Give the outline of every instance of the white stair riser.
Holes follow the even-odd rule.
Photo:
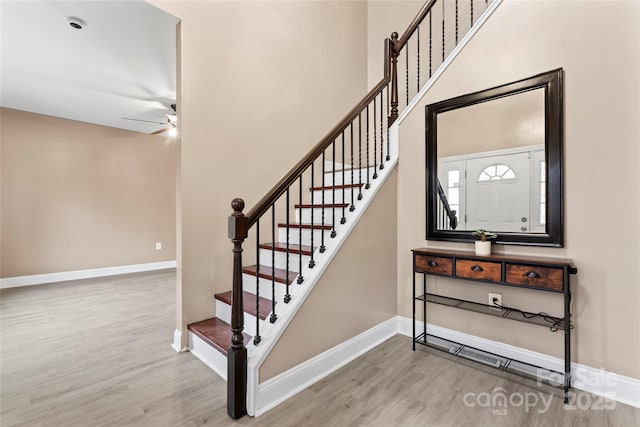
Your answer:
[[[274,251],[275,259],[275,267],[281,269],[286,270],[287,266],[286,262],[287,256],[286,252]],[[300,258],[299,254],[289,253],[289,266],[288,271],[299,273]],[[272,251],[268,249],[260,249],[260,265],[271,266],[272,262]],[[302,260],[303,268],[307,265],[310,259],[310,256],[302,255]],[[290,238],[290,244],[297,244],[297,241],[292,241]]]
[[[189,330],[189,349],[191,353],[206,364],[225,381],[227,377],[227,357],[201,338]]]
[[[302,245],[311,245],[311,229],[307,229],[289,228],[289,242],[299,244],[300,231],[302,235]],[[313,247],[319,247],[321,243],[321,235],[323,230],[317,229],[313,229]],[[287,227],[279,227],[278,234],[279,243],[286,243],[286,239]],[[325,246],[330,238],[330,234],[331,230],[324,230],[325,235]],[[338,218],[335,220],[339,222]]]
[[[322,208],[297,208],[295,214],[295,223],[322,225]],[[324,225],[333,225],[333,208],[324,207]],[[335,218],[337,224],[342,217],[342,208],[335,207]],[[345,212],[348,211],[349,207],[345,207]],[[313,223],[311,212],[313,209]]]
[[[270,279],[260,278],[258,282],[261,297],[272,299],[272,282]],[[256,295],[256,276],[250,275],[245,273],[243,276],[243,290],[252,294]],[[286,290],[286,285],[275,281],[275,301],[279,303],[283,301]]]
[[[324,191],[324,204],[334,204],[333,190],[314,190],[313,193],[313,204],[322,205],[322,194]],[[351,188],[344,188],[344,196],[341,188],[335,188],[335,204],[346,203],[351,203]],[[358,188],[354,186],[353,190],[354,194],[354,200],[358,201],[357,200],[358,194]]]
[[[351,176],[351,170],[345,170],[343,175],[343,171],[335,171],[335,181],[334,178],[334,174],[331,172],[325,172],[324,185],[325,186],[348,184],[357,183],[361,182],[366,184],[367,180],[367,172],[366,168],[362,168],[361,176],[359,176],[358,169],[354,169],[353,174],[353,179]],[[372,166],[369,169],[369,180],[373,179],[373,175],[376,171],[376,168]]]
[[[220,319],[229,324],[231,324],[231,306],[221,301],[216,300],[216,317]],[[253,337],[256,335],[256,317],[244,312],[244,332]],[[260,320],[260,327],[262,330],[265,320]]]

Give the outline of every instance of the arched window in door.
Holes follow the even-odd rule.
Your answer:
[[[478,181],[490,181],[501,180],[516,179],[515,172],[508,166],[504,164],[494,164],[487,167],[481,172],[479,176]]]

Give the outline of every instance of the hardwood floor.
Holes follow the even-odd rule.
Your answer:
[[[225,383],[190,353],[175,353],[170,346],[175,323],[175,272],[155,272],[3,290],[0,294],[0,426],[229,426],[233,425],[268,426],[561,426],[640,426],[640,410],[618,403],[613,410],[565,410],[558,391],[547,389],[543,392],[531,382],[457,359],[453,361],[447,354],[424,348],[411,352],[409,337],[396,336],[262,416],[233,422],[226,417]],[[478,406],[480,393],[490,393],[501,386],[509,396],[519,393],[523,396],[551,396],[548,390],[556,393],[546,411],[542,401],[527,411],[523,405],[495,408]],[[464,396],[476,406],[465,406]],[[599,398],[589,395],[594,403]]]

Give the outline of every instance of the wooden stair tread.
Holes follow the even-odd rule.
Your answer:
[[[347,184],[331,186],[317,187],[311,187],[310,189],[311,191],[330,190],[334,189],[353,188],[351,187],[356,188],[361,187],[365,184],[363,183],[357,183],[353,184]]]
[[[227,323],[218,318],[213,318],[194,323],[188,325],[188,330],[196,335],[226,356],[227,352],[231,345],[231,336],[232,338],[231,326]],[[248,334],[243,333],[245,344],[249,343],[251,338]]]
[[[287,272],[286,270],[277,268],[273,269],[269,266],[260,265],[259,277],[265,279],[271,280],[273,276],[275,282],[286,284],[287,283],[291,283],[298,277],[297,273],[293,272]],[[251,266],[243,267],[243,273],[249,274],[255,276],[257,275],[257,265],[253,265]]]
[[[321,207],[328,208],[343,208],[349,207],[349,203],[337,203],[335,204],[304,204],[300,205],[296,203],[295,208],[323,208]]]
[[[256,305],[256,295],[243,291],[244,312],[256,317],[257,312]],[[266,319],[271,311],[272,301],[263,297],[259,297],[260,312],[259,317],[262,320]],[[215,299],[232,306],[232,291],[228,291],[223,293],[215,294]]]
[[[314,250],[311,246],[294,244],[290,243],[289,246],[289,254],[300,254],[308,256],[311,256]],[[270,243],[262,244],[258,245],[262,249],[272,250],[273,249],[277,252],[287,252],[287,247],[286,243],[278,243],[274,244]]]
[[[290,228],[315,229],[320,229],[331,230],[333,226],[329,225],[326,225],[326,223],[323,227],[321,224],[307,224],[289,223],[288,226]],[[287,223],[280,223],[279,222],[278,227],[287,227]]]

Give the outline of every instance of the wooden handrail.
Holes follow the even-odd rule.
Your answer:
[[[406,45],[406,44],[409,39],[413,34],[431,10],[433,6],[438,0],[430,0],[429,2],[425,3],[411,23],[399,39],[395,47],[397,53]]]
[[[391,79],[390,72],[390,68],[387,64],[392,51],[391,47],[392,43],[390,39],[385,39],[385,65],[384,69],[385,75],[381,81],[351,110],[341,119],[339,123],[335,126],[283,177],[246,215],[248,219],[248,227],[250,228],[271,206],[299,177],[334,141],[366,108],[380,93],[389,83]]]

